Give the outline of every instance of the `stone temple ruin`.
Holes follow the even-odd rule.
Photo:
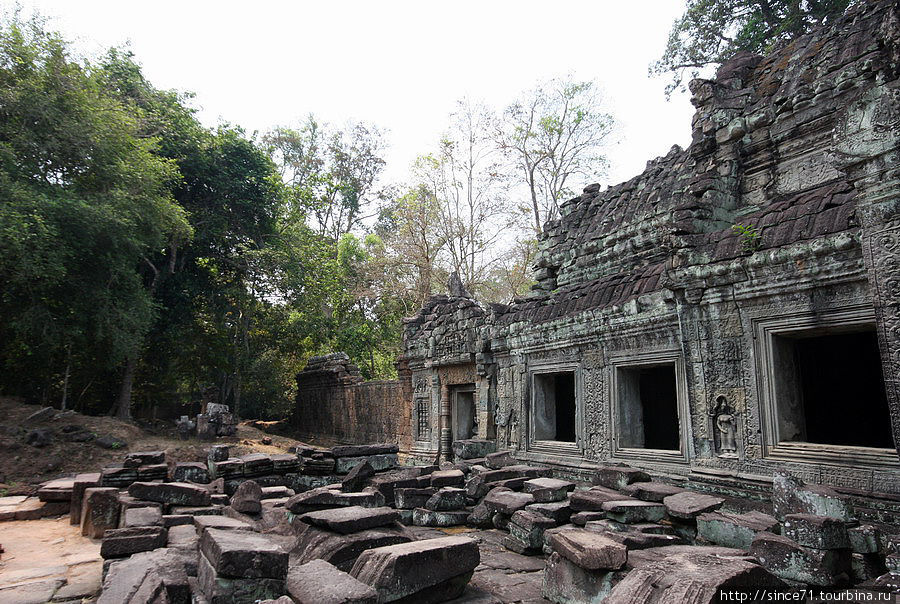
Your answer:
[[[106,573],[99,602],[364,602],[522,602],[725,602],[727,590],[823,588],[900,593],[900,17],[895,2],[861,2],[830,27],[803,37],[768,57],[741,55],[720,68],[715,79],[693,81],[693,143],[648,163],[645,173],[602,192],[596,184],[562,206],[562,217],[544,226],[532,293],[507,305],[479,303],[459,287],[430,299],[415,318],[407,319],[397,381],[364,382],[345,354],[314,358],[299,376],[294,425],[299,437],[335,447],[300,447],[293,454],[231,457],[225,446],[213,445],[206,461],[167,463],[161,453],[132,453],[119,466],[46,484],[39,493],[42,504],[0,501],[0,519],[69,511],[84,533],[101,539]],[[528,597],[490,589],[490,543],[521,560],[537,561],[538,592]]]

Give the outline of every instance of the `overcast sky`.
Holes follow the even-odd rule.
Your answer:
[[[457,99],[467,96],[500,108],[540,80],[572,73],[577,79],[594,79],[602,85],[609,109],[619,120],[619,142],[610,148],[611,170],[606,182],[613,184],[640,173],[647,160],[666,153],[673,144],[687,145],[690,139],[691,106],[685,94],[664,100],[664,79],[649,79],[646,67],[662,53],[670,25],[683,9],[683,0],[609,1],[458,0],[451,2],[382,0],[331,2],[158,0],[20,0],[26,14],[36,9],[83,52],[96,55],[109,46],[129,43],[150,81],[158,87],[194,91],[202,122],[212,126],[221,120],[262,132],[276,125],[295,125],[310,112],[329,122],[364,121],[388,130],[389,143],[387,180],[404,180],[414,157],[433,148]],[[14,5],[10,0],[0,0],[5,11]]]

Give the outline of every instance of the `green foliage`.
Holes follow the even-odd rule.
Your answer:
[[[752,253],[756,251],[761,244],[761,233],[759,229],[750,224],[737,224],[732,226],[732,230],[740,237],[742,249],[746,253]]]
[[[664,54],[650,69],[653,74],[671,73],[672,80],[667,87],[667,94],[683,86],[685,78],[696,77],[700,69],[708,65],[722,63],[741,51],[764,54],[819,25],[826,23],[841,15],[855,0],[688,0],[685,12],[673,25]]]

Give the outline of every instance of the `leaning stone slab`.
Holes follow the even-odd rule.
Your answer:
[[[528,504],[525,509],[537,513],[553,520],[557,525],[569,522],[572,512],[568,499],[563,501],[548,503],[538,503]]]
[[[359,581],[347,573],[322,560],[314,560],[305,564],[292,566],[289,570],[286,582],[286,588],[296,604],[376,604],[378,599],[376,591],[371,587]]]
[[[461,470],[455,469],[432,472],[430,480],[430,486],[437,488],[448,486],[457,487],[464,487],[465,475]]]
[[[550,478],[533,478],[523,482],[522,488],[524,492],[532,494],[535,503],[549,503],[562,501],[566,499],[570,491],[574,490],[575,486],[573,482]]]
[[[786,537],[793,540],[802,546],[820,549],[842,549],[851,547],[846,525],[843,521],[828,517],[803,514],[787,514],[782,526],[782,534]]]
[[[388,470],[398,465],[398,458],[396,453],[383,454],[359,457],[339,457],[335,459],[334,472],[338,474],[346,474],[359,464],[364,462],[369,464],[375,472]]]
[[[423,507],[429,510],[436,511],[457,511],[462,509],[466,503],[466,493],[465,489],[453,487],[444,487],[440,489],[429,498]]]
[[[167,542],[165,547],[172,548],[181,548],[196,551],[198,543],[199,537],[195,528],[192,524],[184,524],[168,528]]]
[[[602,504],[602,508],[608,518],[619,522],[628,524],[644,522],[657,522],[663,519],[666,513],[666,509],[664,505],[647,501],[628,500],[624,501],[610,501]]]
[[[118,489],[110,487],[93,487],[85,490],[82,506],[81,527],[81,535],[96,539],[102,538],[105,530],[117,528],[119,523],[119,508]]]
[[[453,454],[456,459],[467,460],[482,458],[496,450],[496,444],[494,440],[478,439],[466,439],[453,441],[452,446]]]
[[[798,513],[832,517],[844,521],[852,520],[852,511],[847,499],[830,488],[820,485],[806,484],[800,479],[783,472],[774,472],[773,483],[772,500],[774,515],[778,520],[783,520],[786,515]]]
[[[345,534],[353,533],[369,529],[390,525],[400,519],[397,511],[387,507],[367,508],[359,506],[351,506],[306,513],[299,518],[303,522]]]
[[[555,526],[555,521],[532,511],[524,510],[519,510],[512,515],[509,524],[510,538],[518,543],[523,547],[513,550],[521,553],[542,550],[544,542],[544,531]]]
[[[397,488],[394,493],[395,506],[399,509],[413,509],[419,507],[424,507],[428,501],[437,491],[435,488]]]
[[[139,508],[130,508],[125,510],[123,526],[128,527],[162,526],[162,515],[161,510],[157,507],[141,507]]]
[[[331,453],[335,458],[344,457],[362,457],[385,454],[395,454],[399,452],[399,446],[394,443],[380,443],[378,444],[354,445],[343,445],[332,447]]]
[[[71,501],[75,479],[72,478],[68,479],[59,479],[50,481],[45,483],[38,489],[37,494],[40,501],[44,502]]]
[[[286,503],[285,507],[294,514],[299,514],[326,509],[340,507],[360,506],[369,508],[380,507],[384,505],[384,497],[376,490],[367,490],[357,493],[344,493],[336,489],[322,488],[292,496]]]
[[[718,510],[724,503],[724,499],[700,493],[688,491],[684,491],[676,494],[667,496],[662,500],[668,513],[671,517],[683,520],[692,520],[701,514]]]
[[[104,559],[124,557],[137,553],[165,547],[167,542],[167,530],[160,526],[142,526],[108,530],[104,532],[100,553]]]
[[[368,480],[374,476],[376,472],[372,465],[367,461],[363,461],[353,467],[341,482],[341,490],[344,492],[356,492],[362,490]]]
[[[744,514],[739,514],[728,512],[716,512],[704,513],[697,517],[698,536],[706,541],[727,547],[742,549],[748,549],[757,533],[774,530],[779,522],[771,516],[757,511],[752,511]]]
[[[467,524],[470,513],[466,510],[446,511],[435,511],[423,508],[417,508],[412,511],[412,524],[417,526],[438,527],[444,527],[459,526]]]
[[[191,557],[186,551],[167,548],[162,548],[151,551],[138,553],[128,558],[111,561],[109,569],[104,578],[101,593],[96,604],[142,604],[146,602],[190,602],[191,596],[186,563]]]
[[[664,498],[670,496],[680,493],[685,492],[683,488],[664,483],[649,481],[639,481],[626,486],[621,490],[625,494],[645,501],[656,502],[663,502]]]
[[[548,557],[542,579],[541,594],[545,599],[562,604],[599,603],[605,601],[620,573],[603,570],[595,571],[583,568],[555,552]]]
[[[606,466],[598,469],[595,473],[592,479],[593,484],[611,489],[619,490],[623,489],[628,485],[637,482],[648,482],[651,480],[649,475],[645,471],[625,466]]]
[[[453,599],[461,595],[481,559],[476,541],[468,538],[456,536],[425,540],[368,550],[357,559],[350,574],[360,581],[373,587],[378,594],[378,602],[390,602],[406,599],[411,602],[438,602]]]
[[[603,487],[595,487],[589,490],[576,491],[570,494],[569,498],[571,509],[576,512],[589,511],[602,511],[604,503],[612,501],[622,501],[631,499],[617,491]]]
[[[317,559],[322,559],[342,570],[349,571],[360,554],[366,550],[412,541],[405,528],[398,524],[391,526],[376,528],[345,535],[328,530],[300,523],[302,528],[291,554],[297,557],[297,563],[304,563]]]
[[[580,567],[591,570],[616,570],[622,568],[627,562],[627,547],[601,534],[579,529],[572,530],[560,531],[551,535],[549,541],[553,550]]]
[[[208,529],[231,530],[253,530],[253,526],[246,522],[230,517],[214,515],[202,515],[200,516],[194,516],[192,523],[199,536]]]
[[[84,496],[84,492],[88,488],[99,486],[100,482],[100,473],[86,473],[76,475],[73,485],[70,512],[70,524],[75,525],[79,524],[81,520],[81,508]]]
[[[262,509],[261,503],[262,495],[262,490],[259,484],[252,480],[247,480],[240,484],[230,499],[230,505],[234,510],[243,514],[260,514]]]
[[[823,587],[831,587],[847,581],[851,572],[851,554],[849,550],[820,550],[802,547],[794,541],[786,537],[762,531],[752,542],[750,553],[758,559],[763,566],[775,575],[787,580]]]
[[[206,556],[201,554],[198,558],[197,584],[202,595],[209,604],[252,604],[261,600],[278,598],[285,593],[285,581],[281,578],[259,577],[231,577],[218,574]]]
[[[219,576],[238,578],[270,578],[283,580],[286,575],[288,563],[288,554],[272,539],[264,535],[248,531],[207,528],[200,537],[200,550]]]
[[[504,467],[513,465],[515,464],[515,460],[509,451],[502,451],[485,455],[485,464],[488,468],[496,470]]]
[[[177,462],[173,470],[172,477],[173,481],[180,482],[188,482],[200,484],[208,484],[210,481],[210,475],[207,465],[199,462]]]
[[[169,504],[177,506],[205,506],[210,504],[210,492],[206,489],[195,484],[174,482],[168,483],[136,482],[130,485],[128,489],[129,495],[135,498]]]
[[[515,512],[534,502],[533,495],[526,493],[521,493],[513,491],[507,491],[493,490],[482,501],[491,512],[511,515]]]

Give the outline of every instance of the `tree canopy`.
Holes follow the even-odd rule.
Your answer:
[[[663,56],[649,68],[652,74],[671,74],[671,81],[667,87],[667,94],[684,85],[685,78],[694,78],[703,67],[722,63],[741,51],[763,54],[820,25],[840,16],[854,0],[688,0],[684,14],[673,24]]]

